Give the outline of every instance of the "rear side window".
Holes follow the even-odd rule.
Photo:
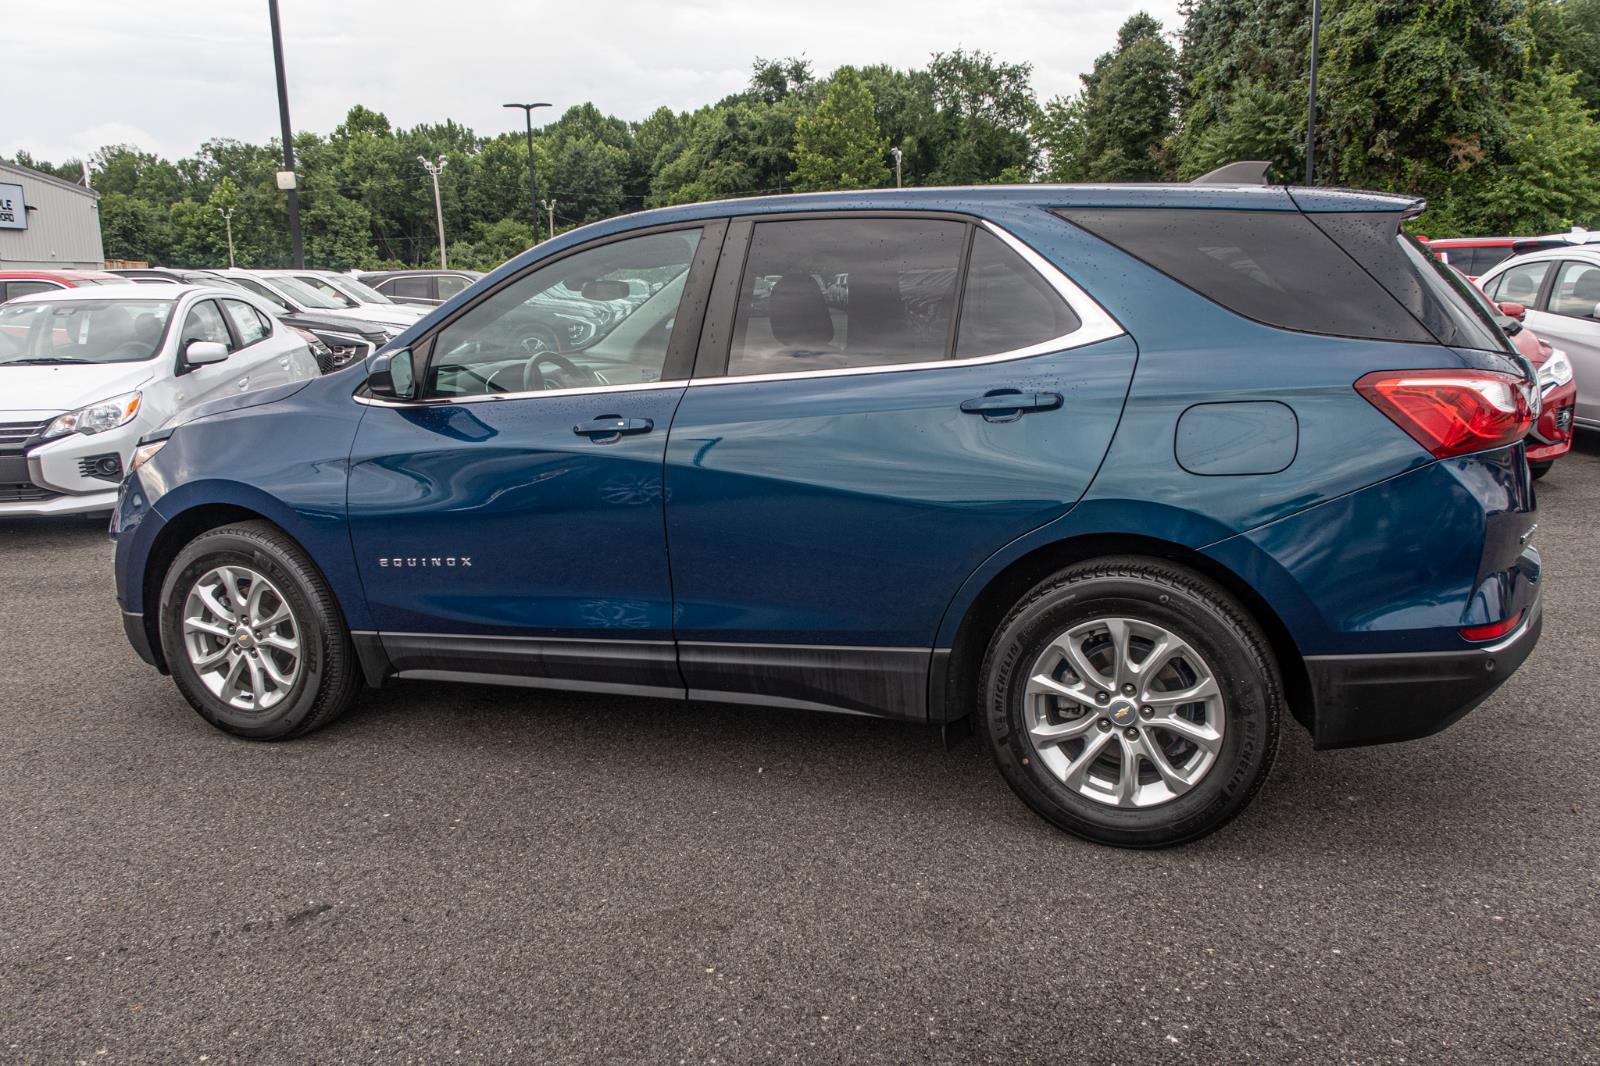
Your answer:
[[[1081,320],[1047,282],[1002,240],[981,227],[975,231],[962,303],[955,358],[972,358],[1019,350],[1069,334],[1080,327]]]
[[[438,297],[442,300],[448,299],[469,287],[470,281],[463,277],[452,275],[439,275],[436,279]]]
[[[1550,296],[1549,309],[1551,313],[1580,318],[1595,319],[1600,317],[1600,266],[1585,262],[1567,261],[1563,262]]]
[[[60,289],[61,286],[48,282],[23,280],[5,283],[5,300],[35,293],[44,292]]]
[[[1485,290],[1493,299],[1503,302],[1516,302],[1532,308],[1536,303],[1546,277],[1552,265],[1549,261],[1522,263],[1509,268],[1489,283]]]
[[[390,294],[403,297],[432,299],[432,286],[430,277],[421,277],[402,277],[395,280],[390,288],[383,290]]]
[[[1418,321],[1304,215],[1296,211],[1262,211],[1127,208],[1062,210],[1058,214],[1145,262],[1216,303],[1258,322],[1302,332],[1395,341],[1422,342],[1433,340]]]
[[[967,235],[966,223],[940,220],[864,218],[761,222],[754,226],[742,283],[727,374],[735,376],[863,367],[940,360],[947,356],[960,266]]]

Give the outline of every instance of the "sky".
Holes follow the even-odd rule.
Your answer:
[[[1039,99],[1077,92],[1080,74],[1113,44],[1117,27],[1137,10],[1147,10],[1173,31],[1179,0],[997,0],[989,5],[921,0],[656,0],[564,0],[559,3],[500,0],[280,0],[291,115],[295,129],[328,134],[355,102],[383,112],[399,127],[451,118],[484,135],[521,126],[521,114],[501,108],[506,101],[550,101],[549,118],[573,104],[592,100],[601,110],[633,121],[664,104],[676,110],[693,109],[746,86],[753,58],[805,55],[821,75],[844,63],[921,67],[935,50],[987,50],[1006,61],[1031,63]],[[27,5],[27,18],[9,19],[0,50],[0,156],[23,150],[56,164],[110,143],[129,143],[175,160],[214,136],[265,143],[278,129],[267,0],[74,0]]]

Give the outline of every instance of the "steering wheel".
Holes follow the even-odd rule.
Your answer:
[[[579,367],[566,357],[555,352],[543,351],[534,354],[524,366],[523,391],[542,391],[545,387],[545,376],[540,367],[540,363],[548,363],[554,366],[564,375],[571,375],[574,380],[589,384],[595,383],[597,380],[592,373]]]

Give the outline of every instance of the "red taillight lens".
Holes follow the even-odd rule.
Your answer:
[[[1465,639],[1471,641],[1483,641],[1492,640],[1505,635],[1515,629],[1522,619],[1525,611],[1518,611],[1514,616],[1498,622],[1480,626],[1460,628],[1459,633]]]
[[[1518,441],[1527,433],[1537,415],[1537,404],[1530,384],[1515,375],[1488,371],[1443,370],[1379,371],[1365,375],[1354,384],[1357,391],[1438,459],[1490,449]]]

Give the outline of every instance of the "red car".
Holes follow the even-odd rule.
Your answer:
[[[110,284],[126,284],[126,279],[102,270],[66,270],[41,269],[37,270],[12,270],[0,271],[0,303],[13,298],[33,293],[91,285]]]
[[[1537,373],[1541,391],[1540,416],[1526,439],[1527,457],[1534,478],[1544,477],[1555,460],[1569,451],[1572,445],[1577,388],[1570,361],[1566,354],[1541,339],[1522,323],[1525,313],[1523,305],[1514,302],[1494,303],[1458,266],[1455,271],[1466,279],[1473,291],[1495,316],[1518,350],[1532,365]]]

